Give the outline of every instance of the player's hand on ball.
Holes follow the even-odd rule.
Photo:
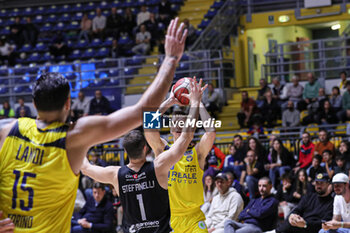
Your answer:
[[[182,22],[179,27],[177,27],[179,19],[176,16],[175,20],[171,20],[170,24],[169,25],[165,39],[165,52],[166,56],[173,57],[177,58],[176,59],[178,63],[179,62],[182,56],[184,49],[185,41],[188,33],[187,29],[184,30],[185,25]]]
[[[11,219],[7,218],[3,220],[0,220],[0,233],[10,233],[14,232],[15,225],[13,223]],[[2,210],[1,212],[0,210],[0,219],[2,218],[3,214]]]
[[[190,101],[190,103],[196,102],[200,102],[202,97],[202,95],[204,91],[207,87],[207,85],[206,84],[203,88],[202,85],[202,80],[201,78],[198,84],[195,76],[191,81],[190,84],[190,93],[188,94],[183,93],[182,96],[188,98]]]

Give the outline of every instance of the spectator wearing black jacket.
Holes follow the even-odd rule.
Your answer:
[[[316,176],[316,184],[315,188],[316,192],[310,192],[307,196],[303,197],[295,209],[293,210],[288,219],[278,226],[276,230],[277,233],[317,233],[322,227],[322,220],[332,220],[333,204],[333,198],[331,194],[331,190],[329,187],[330,183],[328,175],[325,173],[323,174],[321,173]]]
[[[19,50],[20,47],[21,48],[24,42],[23,33],[23,26],[20,21],[20,17],[18,15],[15,19],[15,23],[10,26],[10,31],[9,40],[14,42]]]
[[[258,94],[256,102],[257,106],[260,107],[263,105],[263,102],[265,98],[265,93],[268,91],[270,91],[270,88],[269,88],[265,79],[260,79],[259,83],[260,87],[259,91],[258,89]]]
[[[25,42],[26,43],[30,44],[34,47],[36,44],[39,33],[39,30],[37,26],[31,22],[31,18],[29,17],[26,18],[26,22],[23,26],[23,34]]]
[[[292,178],[290,174],[291,173],[286,173],[281,176],[282,184],[280,184],[277,190],[276,197],[279,201],[279,205],[283,211],[284,217],[284,219],[287,219],[291,210],[297,205],[298,201],[293,195],[294,189],[293,185],[292,184]]]
[[[241,135],[238,134],[234,136],[233,144],[235,148],[235,152],[233,156],[234,158],[234,165],[233,170],[238,179],[240,179],[242,171],[243,170],[245,166],[244,159],[246,155],[247,151],[246,147],[244,144],[243,139]]]
[[[121,16],[117,13],[117,9],[114,7],[112,7],[111,10],[111,14],[107,17],[106,28],[106,33],[108,36],[112,36],[115,38],[119,38],[119,33],[121,29],[123,26],[123,17]]]
[[[265,94],[265,98],[263,101],[263,103],[260,109],[260,111],[262,114],[263,122],[266,122],[266,126],[269,128],[272,128],[275,124],[278,117],[279,116],[281,115],[281,110],[278,104],[278,100],[274,98],[273,99],[272,93],[271,91],[267,91]]]
[[[311,168],[310,166],[308,177],[308,181],[313,184],[316,176],[316,174],[323,173],[327,172],[326,171],[324,167],[320,166],[323,158],[322,157],[321,155],[317,154],[313,157],[312,164]]]
[[[323,107],[320,107],[316,116],[316,122],[319,124],[327,125],[328,124],[334,124],[338,123],[338,117],[337,119],[335,108],[334,110],[329,101],[330,100],[325,100],[323,103]]]
[[[100,90],[96,90],[95,93],[95,97],[91,100],[90,105],[89,111],[89,115],[106,115],[112,112],[111,111],[110,103],[107,98],[103,96]]]

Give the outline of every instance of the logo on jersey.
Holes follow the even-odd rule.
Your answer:
[[[134,174],[133,177],[135,179],[139,178],[138,177],[138,174]]]
[[[190,156],[186,156],[186,160],[189,162],[191,162],[193,160],[193,156],[189,155]]]
[[[198,227],[201,229],[206,229],[206,225],[205,225],[204,221],[200,221],[198,224]]]
[[[143,172],[139,174],[135,174],[131,175],[132,174],[126,174],[125,177],[126,181],[139,181],[146,178],[146,174],[147,173]]]
[[[161,114],[158,109],[156,112],[152,111],[147,111],[143,112],[143,128],[146,129],[160,129],[161,127]]]

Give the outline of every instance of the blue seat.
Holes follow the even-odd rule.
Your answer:
[[[96,12],[94,11],[92,11],[88,13],[88,15],[89,19],[93,19],[96,15]]]
[[[133,75],[137,73],[137,69],[133,68],[124,68],[124,74],[127,75]]]
[[[174,12],[178,12],[180,9],[180,5],[178,4],[171,4],[171,10]]]
[[[38,53],[32,53],[27,60],[29,62],[40,62],[41,60],[41,55]]]
[[[81,58],[82,54],[80,50],[74,50],[68,57],[68,59],[72,60],[76,60]]]
[[[51,56],[50,52],[46,52],[41,58],[41,62],[45,62],[53,60],[52,59],[52,54]]]
[[[108,72],[108,77],[113,78],[114,78],[118,77],[119,73],[119,70],[117,69],[110,69]]]
[[[15,22],[15,18],[13,17],[11,18],[10,18],[4,22],[4,25],[9,26],[9,25],[13,25]]]
[[[25,90],[25,86],[21,85],[17,85],[13,87],[13,91],[16,93],[20,93],[24,91]]]
[[[102,41],[100,39],[96,38],[95,39],[91,41],[90,46],[91,47],[100,47],[102,45]]]
[[[46,9],[42,6],[39,7],[34,10],[34,14],[36,15],[40,15],[46,13]]]
[[[64,28],[67,30],[76,30],[80,28],[80,25],[77,21],[73,21]]]
[[[98,7],[103,10],[105,9],[109,9],[110,8],[109,4],[105,1],[102,1],[99,5]]]
[[[64,23],[60,22],[54,26],[53,29],[55,31],[62,31],[66,28],[65,27]]]
[[[35,24],[40,24],[44,22],[44,19],[42,15],[38,15],[31,21]]]
[[[149,12],[156,14],[158,14],[159,10],[159,7],[157,6],[149,6]]]
[[[196,36],[199,37],[203,30],[204,29],[198,28],[196,31]]]
[[[188,61],[189,60],[189,56],[185,53],[183,53],[183,56],[182,56],[180,61]]]
[[[13,74],[16,75],[21,75],[25,74],[26,70],[27,69],[20,64],[17,64],[13,69]]]
[[[36,63],[31,63],[27,68],[27,72],[30,74],[37,74],[39,70],[39,68]]]
[[[66,13],[70,12],[70,10],[71,6],[67,4],[64,5],[60,7],[59,6],[58,12],[61,13]]]
[[[185,62],[180,62],[180,64],[178,68],[178,70],[182,70],[181,71],[185,70],[189,70],[189,63]]]
[[[40,30],[42,32],[47,32],[52,30],[53,28],[51,24],[49,23],[47,23],[41,27]]]
[[[212,6],[213,8],[217,8],[217,9],[221,7],[224,3],[224,1],[220,0],[216,0]]]
[[[54,14],[58,12],[58,7],[55,5],[51,5],[46,11],[47,14]]]
[[[210,8],[207,13],[204,17],[207,18],[211,19],[216,15],[217,11],[218,10],[214,8]]]
[[[77,12],[72,18],[72,20],[75,20],[80,21],[82,19],[83,15],[83,13],[81,12]]]
[[[160,2],[160,0],[151,0],[147,1],[149,5],[158,5]]]
[[[9,15],[7,16],[11,17],[15,17],[20,15],[20,10],[17,8],[15,8],[11,11],[9,11]]]
[[[133,39],[132,41],[128,36],[123,36],[121,37],[120,37],[118,41],[118,45],[122,45],[120,46],[131,44],[133,43]]]
[[[104,42],[103,41],[103,46],[112,46],[113,41],[113,37],[110,37],[106,38]]]
[[[0,87],[0,94],[7,94],[8,92],[8,88],[6,87]]]
[[[24,10],[22,13],[23,16],[30,16],[34,14],[34,10],[31,8],[29,7],[25,9]]]
[[[104,10],[103,12],[102,10],[102,15],[105,15],[103,16],[108,17],[110,15],[110,11],[108,10]]]
[[[71,14],[65,13],[61,16],[60,21],[63,22],[69,21],[73,18],[69,15]]]
[[[88,46],[89,42],[85,40],[81,40],[73,47],[78,48],[86,48]]]
[[[103,58],[108,57],[109,53],[109,50],[107,48],[103,47],[104,48],[101,48],[97,51],[96,56],[96,57],[101,58]]]
[[[119,78],[117,77],[113,78],[110,78],[109,81],[108,86],[115,86],[119,85],[120,81],[119,83]]]
[[[158,30],[161,31],[165,30],[166,28],[165,24],[161,22],[159,22],[158,25]]]
[[[0,12],[0,17],[8,17],[8,13],[7,9],[1,9]]]
[[[95,53],[95,51],[91,48],[87,49],[82,55],[82,58],[85,59],[94,57]]]
[[[8,26],[0,30],[0,34],[2,35],[6,35],[10,34],[10,29]]]
[[[75,72],[69,72],[71,73],[67,73],[65,76],[68,80],[72,81],[76,79],[77,76]]]
[[[198,28],[202,28],[202,29],[206,28],[209,24],[210,23],[210,19],[206,18],[204,18],[198,26]]]
[[[148,1],[144,0],[138,0],[136,1],[135,1],[137,5],[135,6],[141,6],[146,5],[146,2]]]
[[[24,44],[20,50],[19,52],[30,52],[32,50],[32,46],[29,44]]]
[[[123,7],[127,7],[125,8],[129,7],[132,7],[137,6],[137,1],[127,0],[123,3]]]
[[[56,15],[52,14],[49,16],[48,17],[46,20],[46,22],[52,23],[56,23],[58,19]]]
[[[72,7],[71,10],[73,12],[79,12],[83,11],[83,5],[80,3],[78,3]]]
[[[84,7],[84,11],[87,11],[96,10],[97,7],[95,3],[94,2],[90,2],[85,6]]]
[[[114,7],[119,8],[123,7],[123,4],[121,0],[114,0],[111,5],[111,7]]]
[[[40,42],[36,44],[35,51],[40,52],[46,51],[47,49],[47,45],[41,42]]]
[[[134,55],[131,59],[127,59],[126,64],[129,65],[140,65],[142,64],[144,60],[141,55]]]

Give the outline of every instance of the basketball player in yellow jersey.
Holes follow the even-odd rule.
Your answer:
[[[15,232],[36,233],[70,233],[70,225],[78,184],[78,175],[83,161],[89,148],[94,145],[112,140],[141,125],[142,121],[142,108],[147,107],[157,108],[160,104],[171,84],[177,64],[182,55],[187,32],[182,24],[177,28],[178,19],[171,20],[166,37],[165,46],[166,55],[157,77],[146,91],[137,104],[117,111],[107,116],[89,116],[81,118],[74,124],[69,125],[65,123],[70,112],[70,87],[68,81],[61,75],[57,73],[42,74],[35,83],[33,89],[33,101],[38,113],[37,119],[21,118],[5,126],[0,132],[0,208],[3,212],[4,218],[10,218],[15,226]]]
[[[200,207],[204,202],[202,177],[203,179],[203,171],[205,163],[205,159],[209,152],[215,140],[216,133],[214,128],[208,127],[210,128],[205,128],[206,132],[198,143],[194,146],[186,151],[184,155],[178,163],[170,170],[168,182],[168,187],[171,215],[171,226],[174,230],[175,233],[195,233],[208,232],[205,223],[205,217]],[[151,131],[145,130],[146,139],[156,155],[157,156],[170,146],[165,140],[161,138],[158,131]],[[171,106],[175,104],[181,105],[171,91],[169,98],[162,103],[160,107],[160,112],[163,113]],[[210,116],[201,102],[199,111],[201,120],[204,121],[210,118]],[[181,133],[181,128],[172,126],[171,131],[175,142],[178,139]],[[175,121],[183,120],[183,117],[174,115],[172,120]]]

